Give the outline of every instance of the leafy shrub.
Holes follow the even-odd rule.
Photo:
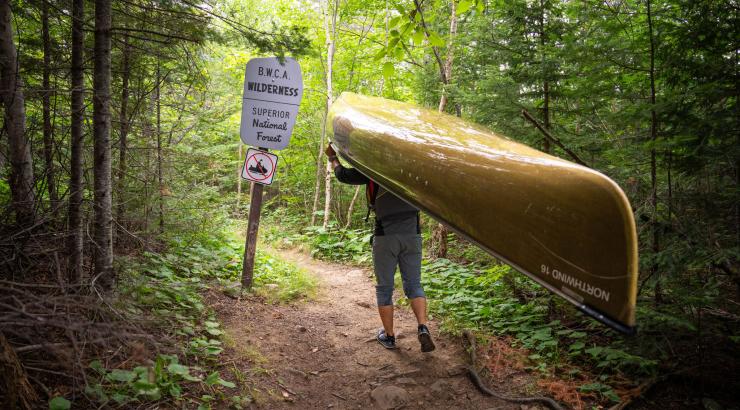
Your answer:
[[[85,391],[87,395],[96,399],[105,405],[114,402],[120,405],[132,402],[157,401],[165,397],[170,397],[177,400],[183,396],[183,389],[187,383],[205,384],[213,391],[219,387],[234,388],[235,384],[221,378],[218,371],[205,372],[202,368],[180,364],[177,356],[160,354],[152,366],[136,366],[132,370],[118,369],[108,370],[104,368],[100,361],[96,360],[90,363],[90,368],[97,374],[97,378],[87,386]]]
[[[368,265],[371,261],[372,255],[371,250],[370,239],[373,233],[368,229],[348,229],[336,228],[332,223],[325,229],[319,226],[309,227],[304,229],[302,235],[302,240],[310,246],[311,250],[311,255],[317,258],[335,261],[349,262],[359,265]]]
[[[438,259],[431,262],[424,260],[422,280],[429,299],[430,311],[443,317],[449,330],[456,331],[466,327],[485,331],[500,335],[511,335],[523,347],[530,351],[529,359],[535,363],[535,369],[547,372],[550,365],[556,365],[563,360],[572,361],[586,359],[597,368],[607,372],[625,371],[634,374],[650,374],[656,370],[657,362],[624,351],[615,344],[610,346],[598,346],[595,340],[589,341],[589,334],[582,330],[569,328],[558,320],[550,320],[548,305],[561,302],[507,265],[494,265],[486,268],[455,263],[445,259]],[[527,294],[526,300],[522,300],[514,293]],[[587,344],[594,345],[587,349]]]

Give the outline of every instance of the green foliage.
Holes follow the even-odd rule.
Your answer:
[[[515,280],[519,280],[508,266],[500,265],[483,270],[458,264],[445,259],[439,259],[432,262],[424,261],[422,278],[426,293],[430,299],[430,308],[434,311],[450,318],[452,323],[457,323],[461,327],[469,326],[478,328],[482,325],[494,328],[503,333],[517,333],[523,330],[531,330],[532,326],[543,321],[546,315],[541,299],[522,305],[512,294],[503,279],[506,275]]]
[[[89,383],[85,394],[103,404],[115,403],[119,405],[134,402],[157,402],[164,399],[185,400],[185,396],[197,391],[208,391],[197,402],[203,404],[227,398],[222,389],[235,387],[234,383],[222,378],[216,369],[223,350],[223,330],[212,311],[204,304],[201,294],[205,289],[215,286],[237,286],[241,277],[241,260],[243,245],[231,228],[233,224],[227,224],[218,230],[208,231],[186,231],[171,237],[168,251],[163,253],[146,252],[139,258],[118,258],[122,278],[120,309],[135,317],[150,316],[162,331],[172,334],[181,343],[181,356],[159,354],[152,365],[139,365],[129,369],[106,369],[99,360],[92,361],[89,366],[94,372],[94,380]],[[266,252],[259,252],[255,260],[254,290],[270,300],[289,301],[314,296],[316,288],[315,279],[293,265]]]
[[[603,397],[613,402],[617,402],[617,403],[621,401],[620,397],[615,393],[611,386],[597,382],[584,384],[579,387],[579,391],[586,393],[597,393]]]
[[[281,208],[267,216],[267,229],[264,235],[265,241],[279,247],[297,247],[302,246],[307,247],[313,257],[326,260],[341,262],[346,262],[358,265],[369,265],[371,261],[371,247],[370,242],[373,232],[368,228],[340,228],[336,222],[331,221],[326,229],[320,226],[302,226],[303,222],[301,218],[287,208]]]
[[[318,258],[336,261],[349,262],[360,265],[368,265],[371,259],[370,242],[372,235],[371,230],[365,229],[347,229],[337,228],[332,224],[325,229],[319,226],[306,228],[303,232],[302,236],[304,241],[310,245],[311,249],[311,255]]]
[[[648,360],[642,357],[630,354],[622,350],[607,347],[596,346],[585,350],[585,353],[588,354],[595,363],[597,368],[605,368],[609,370],[622,370],[628,373],[635,374],[649,375],[654,371],[657,365],[657,360]]]
[[[554,302],[554,296],[547,294],[539,286],[514,271],[506,265],[495,265],[487,268],[458,264],[445,259],[439,259],[432,262],[424,261],[422,279],[429,301],[430,312],[443,317],[444,323],[454,332],[468,327],[497,334],[513,336],[519,345],[531,351],[529,358],[534,364],[534,368],[546,372],[565,361],[577,363],[587,360],[604,373],[622,372],[633,375],[650,375],[656,370],[657,361],[628,353],[614,345],[600,346],[605,343],[583,331],[565,326],[560,320],[549,320],[549,305]],[[517,294],[530,294],[529,300],[520,300]],[[587,349],[587,343],[595,346]]]
[[[4,174],[2,179],[0,179],[0,203],[6,203],[10,202],[11,198],[11,194],[10,187],[8,181],[5,177],[5,175]]]
[[[100,361],[96,360],[90,363],[90,367],[97,375],[93,382],[89,383],[85,391],[87,395],[106,405],[116,404],[121,405],[133,402],[139,402],[158,401],[166,397],[175,400],[180,400],[189,387],[187,383],[202,383],[209,387],[211,392],[221,393],[221,387],[234,388],[235,384],[221,378],[218,372],[214,371],[209,374],[199,367],[180,364],[177,356],[159,354],[152,366],[137,366],[130,370],[117,369],[109,370],[105,369]]]
[[[59,396],[52,398],[49,402],[49,410],[67,410],[71,408],[71,402],[60,396]]]

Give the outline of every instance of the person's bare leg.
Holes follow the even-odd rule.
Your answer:
[[[416,317],[418,324],[426,325],[427,319],[427,306],[425,297],[418,297],[409,300],[413,311]]]
[[[378,310],[386,335],[390,336],[394,336],[393,322],[393,318],[394,310],[393,305],[386,305],[382,306],[378,306]]]

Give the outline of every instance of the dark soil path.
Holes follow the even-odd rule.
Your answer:
[[[228,356],[232,361],[223,367],[245,385],[255,386],[250,392],[260,408],[401,408],[447,409],[458,408],[481,409],[520,409],[520,406],[483,396],[470,382],[463,367],[469,359],[459,340],[440,334],[434,321],[430,325],[438,348],[433,352],[422,354],[416,336],[416,322],[409,308],[397,308],[395,317],[398,349],[393,351],[385,350],[375,341],[374,336],[380,324],[374,305],[374,287],[368,270],[317,261],[297,251],[276,251],[284,258],[317,276],[322,285],[318,300],[290,305],[268,305],[253,297],[238,301],[219,296],[211,300],[227,333]],[[506,386],[495,386],[499,390],[507,391]]]

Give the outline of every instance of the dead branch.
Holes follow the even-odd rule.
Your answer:
[[[67,376],[78,389],[77,381],[85,379],[88,358],[101,356],[102,352],[133,346],[132,341],[141,340],[155,347],[159,342],[139,328],[139,324],[118,316],[115,311],[95,294],[84,294],[84,286],[73,293],[64,293],[66,284],[54,285],[46,283],[39,285],[2,280],[0,284],[0,327],[3,331],[0,349],[0,374],[14,375],[0,378],[0,394],[13,401],[13,407],[26,408],[22,400],[32,403],[38,399],[37,395],[23,391],[23,382],[44,392],[53,391],[55,387],[43,385],[50,380],[58,380],[61,375]],[[4,389],[12,388],[10,396]],[[13,361],[17,363],[17,369],[13,370]]]
[[[573,151],[568,148],[557,138],[552,135],[534,118],[531,115],[527,110],[523,109],[522,112],[523,117],[529,121],[549,140],[555,144],[568,154],[575,162],[583,166],[589,167],[586,163],[579,158]]]
[[[59,289],[59,284],[53,284],[31,283],[24,283],[5,280],[0,279],[0,284],[4,284],[10,286],[22,287],[39,288],[55,289]],[[78,287],[82,285],[72,285],[68,284],[67,287]]]

